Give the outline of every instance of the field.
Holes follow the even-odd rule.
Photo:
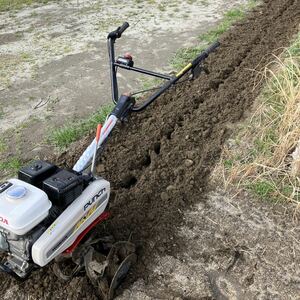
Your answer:
[[[192,1],[182,2],[175,0],[167,6],[154,1],[131,1],[125,6],[119,1],[50,1],[45,5],[34,4],[18,10],[9,10],[1,13],[0,26],[0,99],[0,127],[3,134],[0,140],[0,161],[6,161],[5,165],[1,164],[2,177],[8,176],[15,172],[19,165],[36,157],[44,157],[55,151],[53,144],[65,147],[67,142],[53,134],[57,128],[87,118],[99,108],[111,101],[106,40],[107,33],[126,20],[131,24],[130,30],[117,45],[117,53],[132,52],[136,65],[157,71],[171,72],[170,62],[178,48],[191,46],[198,41],[198,36],[216,24],[222,17],[224,12],[246,1],[242,0],[233,1],[229,4],[223,1]],[[123,72],[120,78],[120,87],[124,90],[134,90],[148,83],[144,76],[129,75],[128,79]],[[22,3],[22,1],[4,1],[8,9],[7,3]],[[74,140],[74,135],[68,135],[67,141]]]
[[[300,279],[300,256],[299,225],[294,203],[258,199],[248,191],[231,188],[226,191],[220,181],[220,159],[225,145],[235,137],[237,127],[246,120],[266,84],[266,79],[260,76],[267,66],[272,69],[274,56],[279,56],[297,37],[300,21],[300,3],[296,0],[264,0],[220,36],[221,47],[204,63],[210,72],[192,81],[188,81],[169,91],[143,113],[130,116],[130,120],[117,129],[106,146],[104,154],[98,162],[98,169],[103,177],[111,181],[112,191],[110,203],[111,219],[103,226],[98,227],[99,233],[112,234],[118,239],[127,239],[131,234],[138,247],[138,262],[118,291],[118,299],[291,299],[299,299]],[[1,274],[0,278],[5,299],[98,299],[86,277],[75,278],[66,285],[56,279],[50,267],[34,273],[26,282],[19,284]],[[78,140],[66,152],[47,156],[63,166],[71,167],[92,138],[92,132],[89,137]]]

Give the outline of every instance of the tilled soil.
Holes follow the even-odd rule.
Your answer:
[[[126,239],[132,234],[133,240],[139,247],[139,260],[122,288],[126,288],[138,278],[142,278],[146,282],[149,275],[147,269],[153,260],[153,255],[166,255],[178,257],[187,249],[181,235],[177,235],[178,227],[182,224],[184,212],[194,204],[208,201],[205,196],[209,175],[219,157],[222,145],[230,133],[229,127],[242,118],[245,111],[249,109],[261,90],[263,83],[257,79],[257,72],[252,69],[260,70],[273,60],[272,54],[279,54],[299,29],[300,17],[300,2],[296,0],[265,0],[263,4],[250,13],[247,19],[237,24],[221,38],[221,48],[207,60],[209,75],[203,75],[194,81],[179,85],[157,100],[154,105],[141,114],[131,116],[129,122],[122,125],[115,132],[108,143],[99,166],[102,176],[111,182],[112,194],[110,205],[112,217],[106,224],[105,228],[99,226],[99,231],[112,233],[117,239]],[[51,272],[50,267],[37,272],[25,283],[18,285],[13,280],[0,275],[3,289],[11,288],[6,298],[16,298],[21,289],[34,298],[53,299],[57,298],[64,299],[92,298],[97,297],[85,278],[76,278],[66,285],[59,282]],[[71,166],[91,138],[74,145],[74,150],[57,159],[59,163]],[[19,294],[19,298],[26,297]]]

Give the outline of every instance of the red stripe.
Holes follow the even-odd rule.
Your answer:
[[[96,136],[96,140],[97,144],[98,144],[101,133],[102,126],[100,125],[102,124],[98,124],[97,129]]]
[[[106,133],[111,124],[112,124],[113,120],[111,119],[108,124],[104,131],[104,135]]]
[[[90,224],[77,238],[73,244],[62,253],[65,254],[69,254],[73,252],[74,250],[78,245],[86,234],[94,227],[99,223],[109,218],[110,214],[109,212],[104,212]]]

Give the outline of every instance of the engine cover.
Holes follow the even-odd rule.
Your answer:
[[[99,178],[90,183],[78,198],[73,201],[63,212],[47,229],[33,245],[32,248],[32,259],[35,264],[42,267],[49,263],[53,259],[72,245],[81,233],[103,213],[108,203],[110,192],[110,183],[102,178]]]
[[[52,204],[49,200],[45,192],[27,183],[17,179],[11,179],[0,185],[0,229],[3,228],[17,235],[24,235],[37,225],[48,216]]]

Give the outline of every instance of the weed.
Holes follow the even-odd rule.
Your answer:
[[[205,49],[205,46],[195,46],[197,47],[192,47],[182,48],[177,51],[173,57],[172,56],[171,63],[172,67],[176,70],[178,70],[184,67],[187,63],[191,61]]]
[[[263,199],[270,198],[268,199],[273,199],[276,193],[276,188],[273,183],[266,180],[260,180],[252,183],[248,184],[248,188],[254,192],[257,196]]]
[[[234,162],[232,159],[225,159],[227,160],[223,160],[225,161],[223,162],[226,169],[231,168],[233,166]]]
[[[0,139],[0,154],[6,151],[7,149],[7,144],[3,141],[5,140]]]
[[[62,127],[63,128],[54,129],[51,133],[49,137],[49,141],[56,146],[61,149],[68,147],[71,143],[77,140],[93,129],[96,128],[97,124],[104,122],[109,112],[111,111],[112,107],[111,105],[104,105],[99,111],[85,119],[76,122],[72,122],[67,125]]]
[[[31,58],[30,54],[28,53],[22,52],[20,55],[21,60],[24,62],[26,62],[30,60]]]
[[[20,159],[16,157],[12,157],[10,158],[9,158],[5,161],[4,162],[0,162],[0,171],[2,171],[12,173],[16,173],[18,171],[22,164]]]

